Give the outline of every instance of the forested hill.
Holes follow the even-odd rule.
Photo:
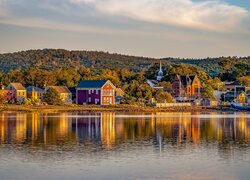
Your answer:
[[[76,68],[83,65],[92,69],[97,70],[106,68],[110,69],[117,68],[126,68],[133,71],[137,72],[144,71],[155,64],[155,63],[159,63],[159,59],[152,58],[131,56],[116,54],[111,54],[107,52],[87,51],[70,51],[59,49],[45,49],[41,50],[31,50],[12,53],[0,54],[0,71],[7,72],[12,69],[26,69],[30,67],[37,67],[41,69],[52,70],[71,67]],[[165,58],[161,59],[169,64],[174,63],[181,63],[194,65],[199,67],[205,70],[209,75],[216,76],[222,71],[221,66],[218,65],[221,60],[229,59],[231,61],[243,62],[250,65],[250,57],[241,58],[235,57],[221,57],[219,58],[195,59],[185,59]]]
[[[246,57],[223,57],[215,58],[197,59],[190,59],[164,58],[163,59],[172,63],[185,64],[194,65],[201,68],[211,76],[213,77],[217,76],[224,70],[222,66],[219,63],[223,61],[228,61],[250,65],[250,56]]]
[[[0,54],[0,71],[7,72],[12,69],[25,69],[31,67],[37,67],[41,69],[52,70],[63,68],[78,67],[81,65],[95,69],[99,69],[108,68],[110,69],[115,68],[127,68],[133,71],[145,71],[149,67],[159,61],[159,60],[151,58],[130,56],[117,54],[111,54],[106,52],[88,51],[70,51],[59,49],[45,49],[41,50],[31,50],[4,54]]]

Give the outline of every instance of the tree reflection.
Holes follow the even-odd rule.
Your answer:
[[[151,145],[161,146],[167,144],[173,145],[184,144],[189,144],[198,145],[201,143],[218,143],[219,147],[226,147],[232,144],[239,145],[250,142],[250,122],[244,113],[234,117],[226,118],[217,118],[213,116],[209,116],[201,119],[199,113],[163,113],[147,114],[147,116],[123,116],[114,112],[80,113],[59,113],[55,114],[25,113],[20,113],[8,112],[0,114],[0,140],[1,144],[27,144],[39,147],[44,147],[54,145],[63,146],[67,145],[72,147],[78,144],[82,144],[86,147],[100,146],[100,148],[109,149],[116,148],[123,144],[132,144],[144,142],[151,143]]]

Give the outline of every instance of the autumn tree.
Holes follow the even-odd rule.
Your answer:
[[[50,105],[61,105],[63,103],[59,95],[55,90],[51,88],[52,89],[48,89],[43,95],[43,102],[45,102]]]
[[[158,103],[163,103],[167,102],[169,103],[173,102],[173,98],[170,93],[166,92],[165,92],[161,89],[159,90],[157,90],[155,94],[155,98]]]
[[[238,78],[238,80],[241,85],[248,86],[249,88],[250,84],[250,76],[245,76]]]

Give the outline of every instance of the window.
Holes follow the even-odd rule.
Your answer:
[[[91,97],[89,97],[88,102],[91,102]]]
[[[98,94],[98,90],[96,90],[96,94]]]
[[[88,90],[88,94],[91,94],[91,90]]]

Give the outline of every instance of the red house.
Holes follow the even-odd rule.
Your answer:
[[[111,105],[115,104],[115,91],[116,87],[108,80],[84,80],[83,82],[82,80],[76,88],[76,103],[79,104],[90,104],[107,105]]]

